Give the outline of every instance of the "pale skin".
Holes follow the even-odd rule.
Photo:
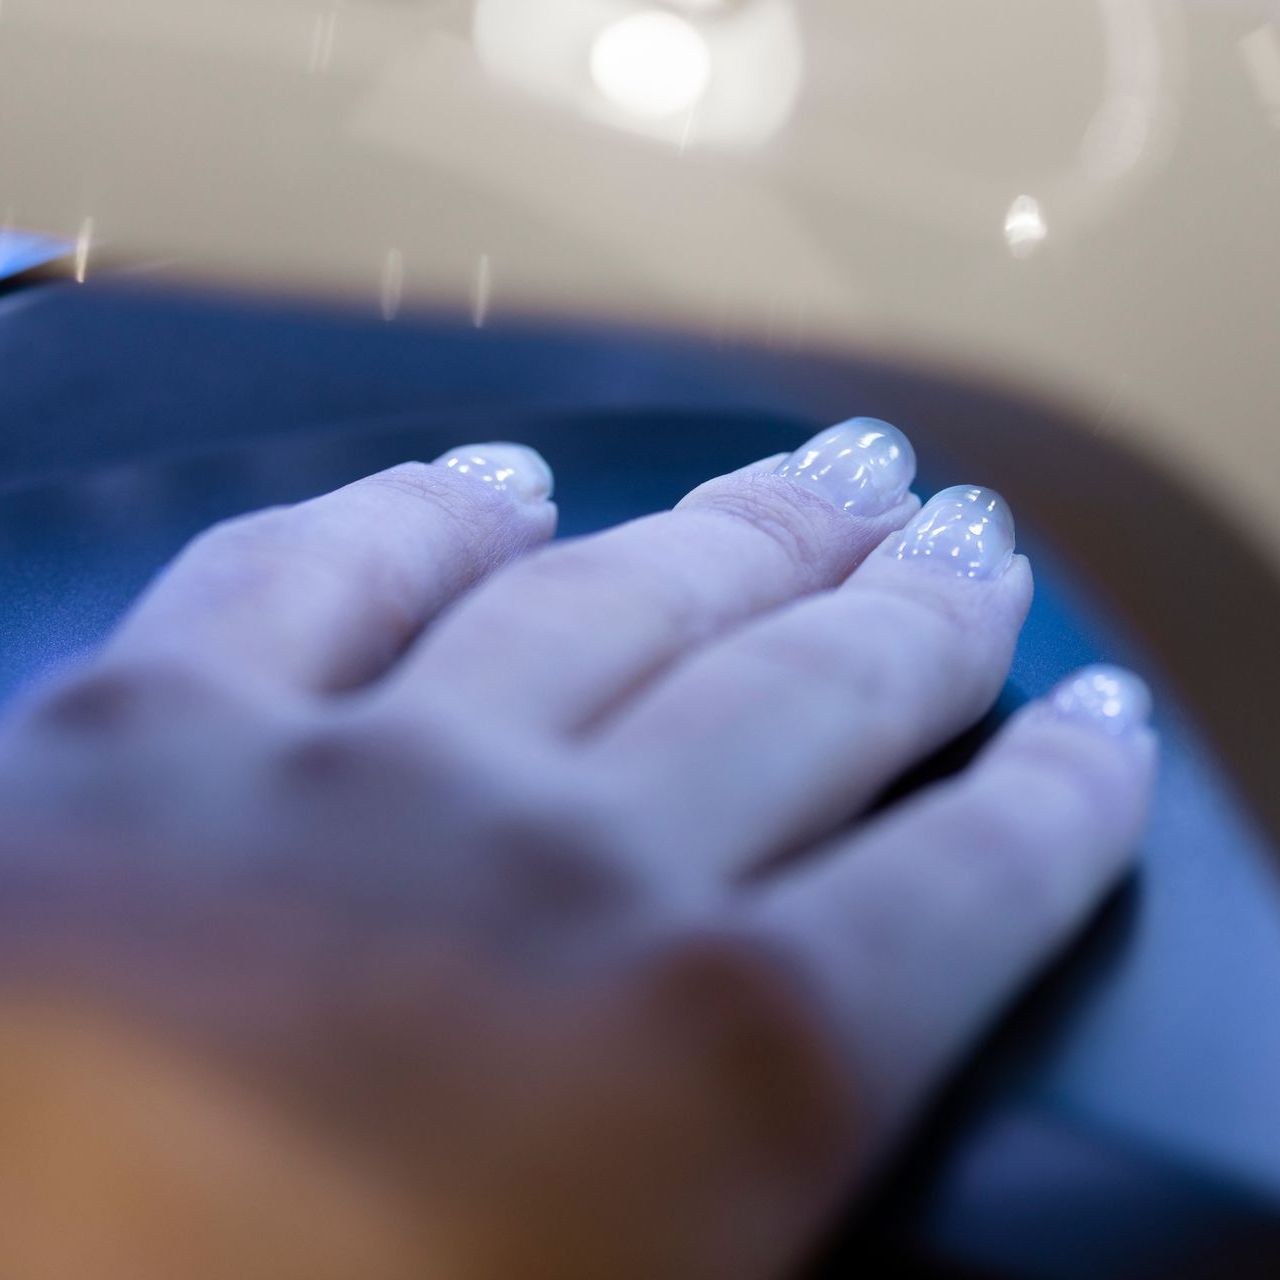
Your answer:
[[[1032,706],[958,776],[851,827],[889,781],[985,713],[1002,686],[1033,589],[1029,563],[1016,555],[982,578],[894,554],[919,500],[860,515],[762,464],[708,482],[673,510],[579,541],[548,546],[556,521],[536,460],[513,446],[473,446],[445,465],[408,464],[307,503],[240,518],[204,534],[160,577],[97,656],[21,697],[0,731],[0,1271],[10,1280],[339,1280],[507,1280],[784,1280],[805,1262],[999,1010],[1068,941],[1128,866],[1143,823],[1155,760],[1150,730],[1116,733]]]

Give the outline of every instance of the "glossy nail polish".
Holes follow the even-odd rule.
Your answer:
[[[1148,724],[1152,710],[1152,695],[1144,681],[1127,669],[1106,665],[1095,665],[1080,670],[1059,685],[1050,696],[1048,704],[1052,713],[1061,719],[1086,724],[1112,734],[1121,734]]]
[[[1000,576],[1012,562],[1015,545],[1015,528],[1011,511],[999,494],[988,488],[960,486],[941,491],[930,500],[903,530],[895,549],[896,558],[905,561],[923,561],[961,577],[975,579],[991,579]]]
[[[549,500],[553,491],[553,473],[539,453],[525,446],[506,442],[489,443],[463,446],[448,452],[436,459],[436,464],[462,475],[467,475],[500,491],[507,492],[521,502],[534,503]]]
[[[775,473],[811,489],[838,507],[853,514],[872,516],[886,513],[903,500],[915,479],[916,459],[906,435],[890,424],[871,418],[856,418],[820,433],[781,464]]]

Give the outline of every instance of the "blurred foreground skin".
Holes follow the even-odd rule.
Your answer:
[[[1141,682],[1111,668],[1085,671],[1018,717],[964,774],[849,832],[847,825],[895,775],[982,714],[1002,685],[1032,589],[1007,506],[983,488],[948,490],[919,511],[910,446],[891,426],[861,419],[824,433],[796,453],[707,483],[672,512],[545,550],[556,520],[546,463],[518,445],[474,445],[430,465],[409,464],[308,503],[220,525],[184,552],[92,661],[33,692],[11,711],[0,735],[0,1268],[5,1280],[654,1279],[772,1280],[792,1274],[1001,1005],[1072,933],[1124,868],[1142,822],[1155,751]]]

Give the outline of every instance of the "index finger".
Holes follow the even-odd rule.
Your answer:
[[[496,567],[552,536],[556,521],[549,468],[538,454],[520,445],[498,442],[455,449],[432,465],[406,463],[295,506],[258,512],[219,524],[193,541],[142,597],[108,644],[110,654],[132,658],[175,657],[182,663],[304,692],[350,689],[380,674],[439,610]]]

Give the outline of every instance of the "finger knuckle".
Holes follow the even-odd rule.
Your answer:
[[[983,605],[970,592],[952,593],[948,579],[942,582],[904,587],[887,584],[859,586],[846,597],[851,607],[850,623],[862,642],[854,648],[867,670],[860,689],[870,705],[878,702],[891,717],[896,705],[944,705],[957,708],[957,715],[967,716],[981,711],[998,690],[1007,663],[1000,658],[1002,634]]]
[[[299,539],[297,509],[281,507],[262,510],[221,521],[204,530],[188,543],[170,570],[169,578],[176,574],[188,581],[199,581],[203,590],[219,598],[240,599],[262,597],[275,590],[284,574],[298,571],[298,557],[295,552]]]
[[[751,638],[750,652],[753,659],[767,669],[773,668],[791,683],[801,676],[804,682],[796,685],[796,690],[819,701],[829,699],[834,693],[845,706],[852,695],[860,706],[886,688],[892,688],[891,656],[875,647],[850,645],[847,633],[802,604],[783,612],[759,628]]]
[[[739,477],[706,487],[698,493],[696,503],[689,504],[700,512],[747,526],[770,543],[801,581],[819,580],[824,576],[821,571],[832,559],[832,547],[841,545],[832,517],[840,515],[825,501],[792,485],[781,486],[768,476]]]
[[[498,618],[519,615],[523,626],[536,634],[549,651],[580,636],[583,626],[618,622],[643,610],[648,617],[676,618],[678,589],[672,581],[655,586],[651,567],[607,554],[598,538],[590,538],[535,550],[498,574],[484,587],[486,605]]]
[[[492,487],[458,475],[442,467],[418,462],[406,462],[367,478],[362,484],[371,490],[392,498],[407,499],[415,506],[429,506],[460,530],[464,530],[481,518],[505,512],[509,506],[500,492]]]
[[[1050,815],[1057,829],[1091,831],[1098,821],[1125,808],[1124,798],[1134,779],[1129,752],[1100,734],[1055,731],[1058,727],[1032,726],[1033,732],[1014,733],[1005,745],[1003,768],[1016,776],[1017,794],[1028,798],[1026,803],[1033,811]]]
[[[903,656],[901,644],[850,643],[850,632],[839,615],[828,612],[824,596],[792,606],[759,626],[741,642],[740,652],[749,669],[740,683],[772,687],[787,686],[789,699],[804,722],[816,726],[835,721],[846,722],[853,708],[866,734],[874,733],[886,750],[911,731],[911,721],[902,713],[907,694],[921,677]]]
[[[560,785],[543,777],[537,787],[510,790],[495,801],[487,818],[485,836],[502,871],[503,882],[515,899],[537,910],[539,915],[590,921],[604,914],[635,911],[646,898],[646,882],[637,864],[619,853],[612,835],[617,823],[605,799],[580,780],[566,777]]]
[[[103,734],[143,728],[164,717],[171,720],[207,708],[218,696],[214,684],[194,668],[168,658],[112,660],[84,668],[56,683],[36,698],[28,715],[38,727],[61,731]]]
[[[217,522],[201,532],[189,543],[184,554],[192,558],[208,556],[222,557],[229,553],[277,547],[289,540],[292,535],[296,508],[284,507],[272,507],[227,518]]]
[[[285,739],[278,749],[274,765],[276,782],[286,790],[316,793],[345,800],[353,792],[364,792],[373,786],[380,795],[389,783],[400,781],[413,774],[420,764],[418,754],[408,736],[390,724],[362,722],[358,724],[336,723],[310,727]]]
[[[1070,811],[1078,802],[1073,785],[1064,778],[1039,769],[1011,771],[986,791],[966,817],[970,832],[968,873],[973,877],[972,883],[992,908],[1009,913],[1011,917],[1053,931],[1069,922],[1072,905],[1068,876],[1064,876],[1058,837],[1047,833],[1064,829],[1061,824],[1070,821]]]
[[[874,612],[886,628],[895,634],[912,637],[916,647],[927,647],[941,657],[954,650],[954,638],[974,632],[988,621],[985,601],[976,600],[974,592],[953,590],[954,582],[949,578],[930,574],[931,581],[923,581],[925,575],[919,575],[909,583],[888,580],[873,584],[856,583],[859,606]]]
[[[611,566],[607,558],[598,553],[598,543],[589,538],[559,544],[534,551],[506,574],[506,584],[529,592],[537,598],[557,598],[567,593],[577,593],[592,585],[613,583],[616,566]]]

